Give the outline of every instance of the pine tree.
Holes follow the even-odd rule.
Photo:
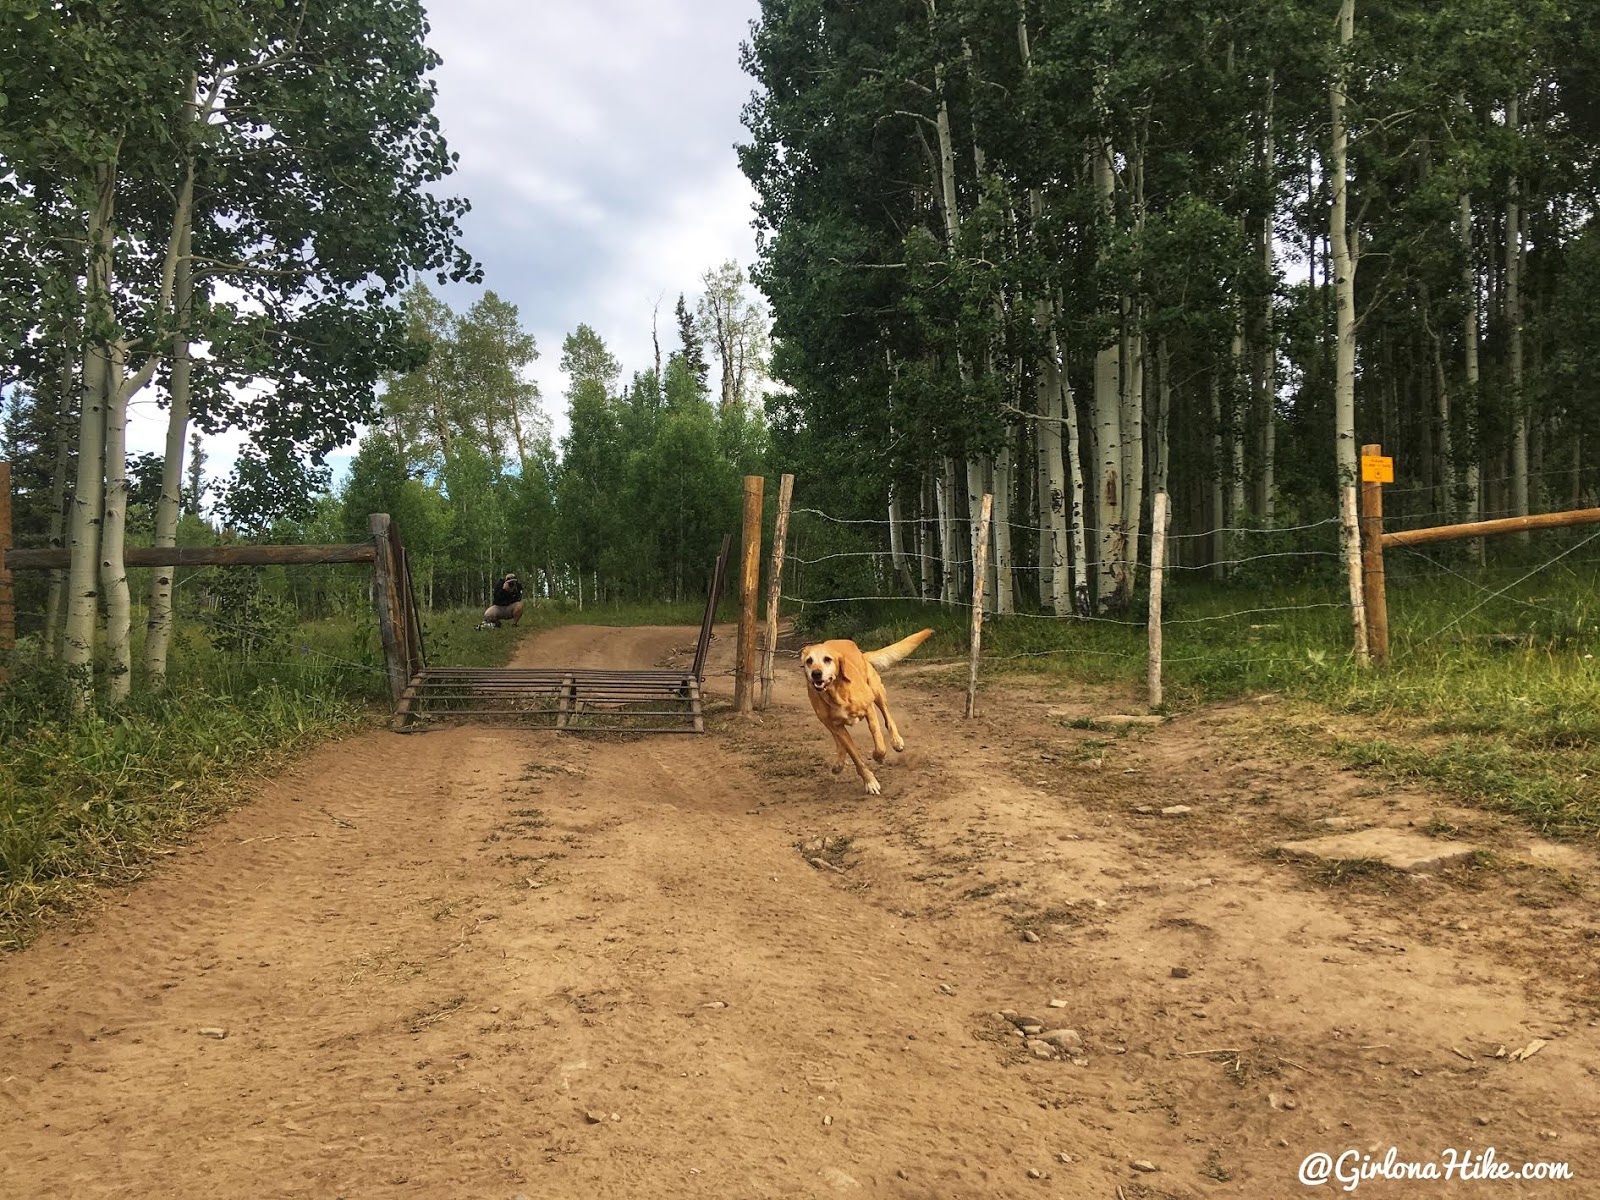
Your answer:
[[[680,293],[675,310],[679,328],[683,359],[688,365],[701,389],[708,387],[709,367],[705,356],[704,345],[699,333],[695,319],[687,307],[684,296]]]

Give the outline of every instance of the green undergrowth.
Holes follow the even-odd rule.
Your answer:
[[[304,682],[259,682],[243,690],[215,690],[190,679],[166,692],[73,720],[45,719],[29,707],[46,693],[63,691],[64,679],[35,676],[0,696],[0,950],[24,945],[46,913],[75,907],[94,885],[124,882],[139,875],[153,857],[235,803],[244,782],[272,770],[286,755],[357,724],[366,710],[365,700],[330,688],[308,688]]]
[[[1164,701],[1168,712],[1262,694],[1281,697],[1285,706],[1359,717],[1368,734],[1321,732],[1304,739],[1322,754],[1390,777],[1426,781],[1478,806],[1516,816],[1548,836],[1600,836],[1600,570],[1593,564],[1537,573],[1502,596],[1493,594],[1531,571],[1525,564],[1475,570],[1454,563],[1447,572],[1402,574],[1390,587],[1391,664],[1363,670],[1352,661],[1349,612],[1333,584],[1240,588],[1185,580],[1170,588],[1164,606]],[[1114,619],[1060,620],[1035,614],[985,618],[981,683],[1000,688],[1008,675],[1114,686],[1142,696],[1148,659],[1146,614],[1141,597],[1139,609]],[[927,625],[938,631],[916,661],[965,663],[971,612],[915,602],[894,602],[830,615],[825,604],[803,610],[801,636],[847,636],[876,647]]]

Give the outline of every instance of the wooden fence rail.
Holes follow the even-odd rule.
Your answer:
[[[406,552],[398,530],[387,514],[371,514],[369,525],[373,540],[367,543],[320,545],[254,545],[128,548],[123,554],[126,567],[282,566],[372,563],[374,568],[374,593],[390,687],[396,704],[410,682],[426,665],[421,626]],[[0,460],[0,660],[15,647],[15,612],[10,573],[15,570],[44,570],[70,567],[70,548],[17,549],[12,546],[10,465]],[[0,682],[7,678],[0,661]]]
[[[1384,552],[1388,548],[1428,545],[1456,540],[1563,527],[1600,523],[1600,507],[1464,523],[1388,533],[1383,531],[1383,509],[1381,481],[1364,477],[1361,489],[1364,591],[1366,598],[1365,625],[1372,662],[1384,666],[1389,659],[1389,644]],[[1363,459],[1382,460],[1382,447],[1375,444],[1362,447]]]
[[[196,547],[130,547],[124,551],[124,564],[129,567],[175,566],[222,566],[319,565],[373,562],[376,552],[373,544],[335,544],[331,545],[247,545]],[[13,549],[5,553],[5,565],[11,569],[61,569],[70,565],[70,548]]]

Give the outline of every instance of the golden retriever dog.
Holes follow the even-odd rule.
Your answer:
[[[881,794],[880,784],[853,742],[849,727],[865,717],[872,734],[874,761],[881,763],[886,759],[885,725],[894,751],[901,752],[906,746],[890,712],[883,684],[878,672],[904,659],[933,634],[933,629],[924,629],[880,650],[863,652],[854,641],[839,639],[803,646],[800,659],[807,678],[809,695],[813,709],[836,743],[837,755],[832,771],[836,774],[852,759],[869,795]]]

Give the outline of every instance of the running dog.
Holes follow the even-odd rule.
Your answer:
[[[836,775],[852,759],[869,795],[880,795],[880,784],[853,742],[849,727],[865,717],[872,734],[874,761],[881,763],[886,759],[885,724],[895,752],[903,751],[906,746],[890,712],[879,671],[903,660],[934,633],[932,629],[925,629],[887,647],[865,653],[851,640],[830,640],[802,647],[801,660],[808,682],[808,692],[813,709],[836,743],[837,757],[831,769]]]

